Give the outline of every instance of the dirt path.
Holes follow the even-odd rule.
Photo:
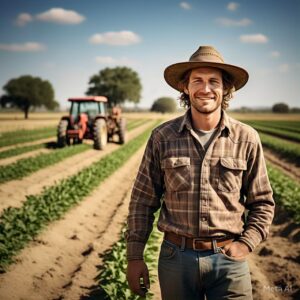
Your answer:
[[[88,282],[93,279],[97,271],[96,267],[99,263],[98,252],[102,253],[118,240],[119,233],[126,216],[129,194],[143,152],[142,148],[138,153],[128,160],[126,164],[105,181],[88,197],[81,203],[70,211],[63,219],[53,223],[33,242],[21,252],[17,259],[17,263],[12,265],[7,273],[0,275],[0,299],[28,299],[56,299],[65,294],[68,299],[76,299],[75,295],[80,295],[84,290],[84,279]],[[87,271],[80,272],[80,284],[75,285],[80,269]]]
[[[120,147],[118,144],[109,143],[103,152],[92,149],[66,159],[59,163],[36,172],[20,180],[13,180],[0,185],[0,213],[5,208],[10,207],[20,207],[26,199],[26,195],[38,194],[42,191],[44,187],[48,187],[54,184],[58,181],[68,177],[76,173],[95,162],[105,155]],[[139,135],[141,133],[147,128],[153,124],[152,122],[141,126],[133,130],[127,134],[127,139],[128,141]]]
[[[37,140],[35,141],[23,143],[20,143],[9,146],[2,147],[0,148],[0,152],[6,151],[10,149],[16,148],[17,147],[21,147],[33,145],[45,143],[55,142],[56,141],[56,137],[53,136],[53,137],[42,139]]]
[[[275,153],[265,148],[264,147],[264,152],[265,158],[273,164],[277,166],[282,172],[288,175],[296,180],[300,181],[300,168],[296,166],[296,165],[289,162],[276,155]]]
[[[103,183],[88,197],[84,201],[67,213],[64,218],[52,224],[18,255],[16,263],[11,266],[7,273],[0,275],[0,299],[18,300],[77,299],[97,299],[97,290],[95,277],[98,273],[98,267],[102,262],[98,255],[109,249],[119,238],[119,234],[126,217],[131,188],[143,152],[142,148],[127,163]],[[251,272],[254,296],[254,300],[285,300],[300,299],[300,227],[290,222],[290,217],[278,209],[268,240],[262,243],[249,258],[249,264]],[[4,185],[0,185],[0,212],[2,201],[8,199],[3,207],[10,205],[15,201],[16,206],[20,205],[26,194],[34,194],[39,193],[44,185],[52,185],[56,181],[76,173],[85,166],[90,164],[113,149],[105,151],[88,151],[56,165],[41,171],[13,184],[4,191]],[[160,299],[158,281],[150,288],[155,294],[154,300]],[[131,132],[128,138],[132,138],[144,130],[140,129]],[[118,145],[109,144],[113,147]],[[22,187],[18,190],[20,183]]]
[[[2,166],[10,164],[15,162],[21,159],[26,158],[32,157],[36,156],[40,154],[44,154],[48,153],[52,151],[51,149],[39,149],[37,150],[36,150],[25,153],[11,157],[3,159],[0,160],[0,166]]]
[[[300,226],[295,224],[290,221],[290,217],[284,212],[277,208],[276,216],[271,227],[269,238],[264,242],[258,246],[254,253],[250,255],[249,263],[251,271],[253,285],[254,297],[255,300],[283,300],[300,299],[300,270],[299,266],[300,262]]]

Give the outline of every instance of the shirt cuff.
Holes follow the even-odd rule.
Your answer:
[[[138,242],[127,242],[127,259],[128,261],[133,260],[143,260],[143,256],[145,245],[144,243]]]
[[[259,245],[262,240],[262,236],[261,235],[257,230],[253,229],[247,229],[247,230],[242,233],[242,235],[236,240],[243,242],[247,245],[248,245],[252,252],[258,245]]]

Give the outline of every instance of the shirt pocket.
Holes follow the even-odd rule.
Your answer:
[[[221,191],[230,193],[239,192],[241,188],[242,184],[242,181],[243,171],[247,169],[247,163],[245,160],[234,158],[229,157],[225,158],[220,158],[220,172],[219,176],[218,189]]]
[[[164,171],[165,185],[167,190],[172,191],[182,191],[190,189],[191,185],[190,157],[170,157],[163,159],[161,163],[161,167]]]

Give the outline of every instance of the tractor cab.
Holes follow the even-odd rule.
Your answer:
[[[73,98],[69,98],[68,101],[71,102],[70,113],[70,117],[74,124],[78,123],[83,116],[87,119],[88,125],[91,128],[96,117],[103,116],[104,118],[107,114],[107,98],[102,96],[98,96],[94,97],[89,97]]]

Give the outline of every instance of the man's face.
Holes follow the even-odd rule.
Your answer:
[[[221,105],[223,97],[223,88],[222,73],[220,69],[209,67],[202,67],[192,70],[190,76],[188,86],[184,88],[184,92],[189,95],[191,106],[191,108],[201,113],[209,114],[221,109]]]

